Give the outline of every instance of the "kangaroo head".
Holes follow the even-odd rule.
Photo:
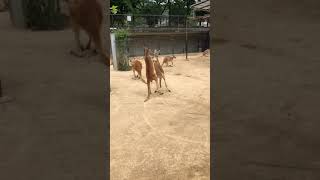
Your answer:
[[[154,53],[156,56],[160,54],[160,50],[155,49],[154,52]]]
[[[133,64],[133,60],[131,59],[129,59],[129,65],[132,66]]]
[[[144,56],[148,56],[149,54],[149,49],[146,47],[144,47]]]

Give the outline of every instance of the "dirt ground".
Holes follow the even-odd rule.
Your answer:
[[[163,95],[156,94],[152,94],[149,101],[144,102],[147,95],[147,86],[139,80],[133,79],[133,71],[128,71],[124,72],[116,71],[111,67],[111,111],[110,134],[111,152],[111,179],[117,180],[126,179],[130,180],[155,179],[209,179],[210,173],[210,70],[210,64],[209,57],[201,57],[201,54],[190,54],[189,61],[185,61],[185,55],[176,55],[173,68],[164,66],[168,87],[172,92],[168,92],[163,86],[162,89]],[[142,58],[143,68],[142,76],[145,80],[145,66]],[[154,81],[152,87],[152,92],[154,92],[156,86]],[[162,56],[158,58],[162,63]]]

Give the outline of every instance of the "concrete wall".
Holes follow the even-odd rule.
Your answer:
[[[133,35],[129,37],[128,50],[130,56],[139,56],[143,55],[143,47],[146,46],[152,49],[159,49],[161,50],[160,54],[164,54],[181,53],[185,53],[185,38],[186,38],[185,34],[177,34],[173,35],[167,34],[155,34],[151,35]],[[188,52],[199,52],[199,49],[204,50],[209,48],[209,34],[205,32],[199,33],[188,34]]]

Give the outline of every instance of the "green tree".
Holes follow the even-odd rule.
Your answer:
[[[186,19],[187,18],[183,16],[187,16],[191,15],[192,10],[191,5],[195,3],[195,0],[176,0],[172,2],[171,5],[169,12],[169,15],[178,15],[183,17],[176,17],[174,16],[170,17],[170,24],[185,24]]]
[[[111,5],[117,6],[118,12],[120,14],[133,14],[138,16],[141,15],[162,15],[165,11],[169,11],[169,15],[179,15],[186,16],[190,15],[192,10],[191,5],[195,3],[195,0],[112,0]],[[149,26],[154,26],[158,21],[159,17],[152,16],[148,16],[143,18]],[[185,22],[185,18],[169,17],[169,24],[173,23],[176,24]],[[126,18],[122,16],[114,16],[112,21],[117,21],[123,23],[125,22]],[[133,20],[136,24],[138,20],[135,20],[135,17],[133,17]]]
[[[146,2],[142,8],[140,10],[140,14],[147,15],[161,15],[163,13],[165,6],[162,4],[165,3],[165,0],[154,0],[156,1],[151,2],[153,1]],[[158,19],[159,21],[159,16],[147,16],[145,17],[147,25],[151,26],[152,28],[156,23],[157,25]]]
[[[118,7],[119,14],[140,14],[147,13],[155,15],[159,15],[163,14],[165,10],[169,10],[169,14],[172,15],[190,15],[191,13],[191,5],[195,3],[195,0],[111,0],[111,6],[114,5]]]

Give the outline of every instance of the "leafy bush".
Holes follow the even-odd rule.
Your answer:
[[[115,32],[116,50],[117,51],[116,53],[118,65],[118,70],[121,71],[126,71],[131,70],[131,68],[129,64],[128,55],[128,48],[127,50],[128,44],[128,31],[124,29],[120,30],[116,30]]]

